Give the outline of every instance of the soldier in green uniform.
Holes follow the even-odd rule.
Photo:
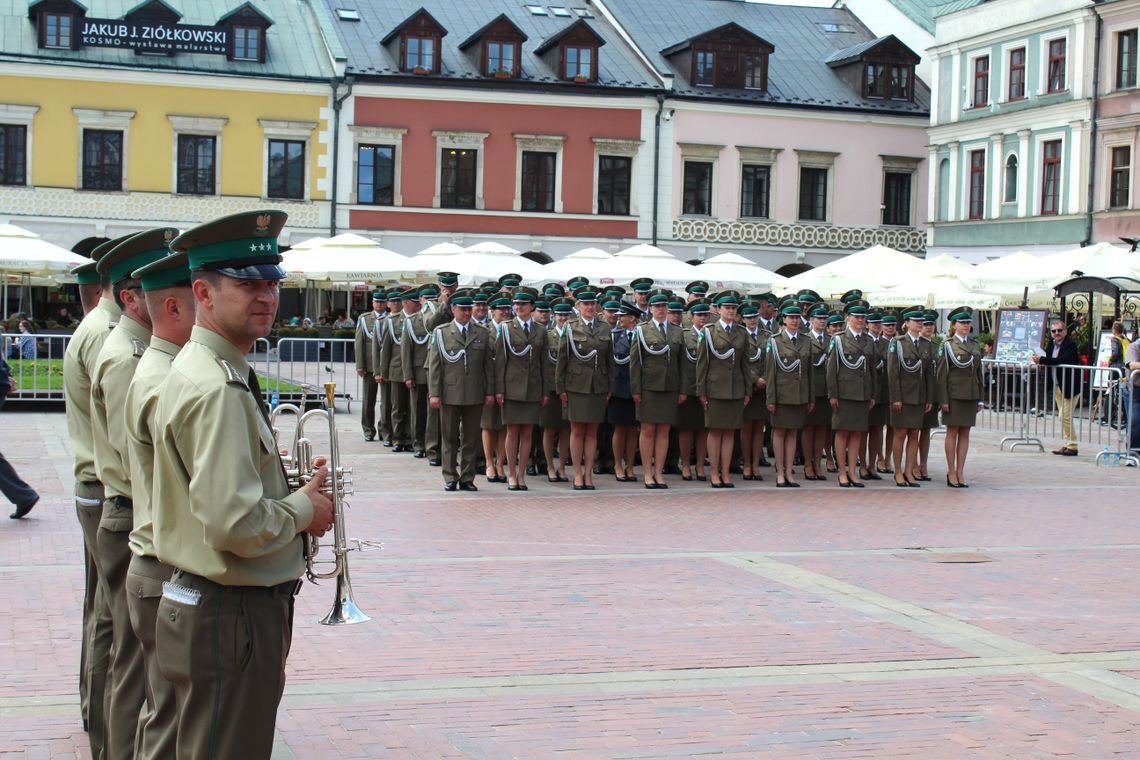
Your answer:
[[[355,336],[355,361],[357,374],[362,378],[362,411],[361,422],[365,441],[373,441],[377,433],[375,413],[378,385],[375,379],[376,373],[372,364],[373,356],[372,346],[378,330],[383,329],[385,310],[385,296],[381,291],[372,292],[372,310],[361,315],[357,321]]]
[[[891,407],[891,425],[894,430],[893,452],[896,487],[920,487],[912,476],[916,470],[919,439],[925,413],[929,411],[934,401],[934,380],[921,333],[923,314],[921,307],[911,307],[902,313],[907,329],[906,335],[892,339],[888,345],[887,369]],[[906,468],[902,467],[904,450],[906,455]]]
[[[556,383],[551,383],[548,395],[548,402],[540,412],[543,431],[543,450],[547,468],[548,482],[568,482],[566,475],[566,464],[569,457],[570,440],[569,435],[570,427],[556,389]],[[546,366],[544,370],[553,379],[556,375],[558,360],[567,323],[573,316],[573,304],[570,299],[558,297],[550,304],[555,321],[547,331]],[[556,443],[558,454],[558,465],[553,464]]]
[[[154,545],[151,497],[153,482],[154,443],[157,431],[155,420],[159,389],[170,370],[174,358],[189,339],[195,318],[195,306],[190,284],[190,272],[185,254],[171,254],[135,271],[132,275],[140,282],[152,325],[151,342],[139,362],[126,394],[126,421],[132,486],[134,525],[129,538],[131,556],[126,579],[126,596],[131,626],[143,652],[147,708],[140,718],[136,756],[140,758],[175,757],[176,748],[177,710],[175,695],[170,683],[162,676],[156,648],[155,633],[163,582],[169,580],[173,568],[158,561]]]
[[[178,233],[175,228],[159,228],[134,235],[108,251],[98,262],[99,273],[110,278],[122,316],[99,352],[91,378],[91,412],[96,472],[104,487],[105,499],[96,542],[96,556],[111,612],[113,635],[108,681],[110,690],[105,717],[105,752],[107,757],[129,757],[133,754],[145,687],[145,677],[141,647],[131,627],[126,594],[126,578],[131,556],[128,537],[133,527],[133,492],[127,441],[126,396],[130,381],[151,337],[151,320],[138,282],[131,272],[168,254],[167,243]]]
[[[389,304],[397,300],[401,303],[402,309],[389,315],[385,322],[385,330],[377,336],[378,344],[374,359],[377,383],[388,383],[389,402],[392,430],[393,451],[398,452],[412,451],[412,435],[410,423],[410,393],[404,382],[401,350],[404,331],[404,322],[412,308],[405,297],[407,289],[399,288],[389,292],[388,297]]]
[[[121,310],[115,300],[111,280],[97,271],[97,261],[130,235],[99,244],[91,252],[93,261],[77,267],[74,272],[84,286],[98,284],[101,290],[97,304],[88,310],[68,345],[63,362],[63,370],[68,430],[74,453],[75,500],[77,517],[83,533],[85,556],[85,584],[80,671],[81,708],[93,758],[103,757],[105,741],[105,722],[104,709],[112,635],[111,612],[96,558],[98,530],[103,511],[104,487],[96,472],[91,411],[91,380],[97,358],[107,338],[121,316]]]
[[[866,307],[860,303],[852,303],[846,307],[847,328],[833,337],[828,349],[827,373],[828,393],[832,410],[832,425],[837,463],[839,467],[839,482],[841,487],[864,487],[858,477],[858,458],[868,426],[868,416],[875,403],[876,395],[873,348],[865,332],[866,320]]]
[[[520,288],[515,290],[512,297],[516,313],[516,317],[499,324],[499,345],[497,350],[495,394],[506,430],[505,440],[508,490],[528,490],[525,480],[531,452],[533,431],[539,421],[541,408],[549,402],[549,393],[553,386],[553,369],[547,362],[547,332],[533,317],[536,292],[533,288]]]
[[[954,488],[968,487],[964,479],[964,468],[969,446],[970,432],[976,421],[977,412],[982,408],[983,389],[982,370],[982,348],[970,336],[972,313],[970,307],[959,307],[950,313],[949,319],[954,330],[939,348],[935,382],[937,402],[942,412],[942,421],[946,428],[945,453],[947,461],[947,486]]]
[[[703,405],[697,393],[697,366],[700,342],[705,328],[710,320],[710,309],[708,304],[702,301],[691,301],[686,308],[689,324],[684,327],[682,334],[684,353],[681,389],[687,400],[679,407],[677,420],[679,452],[682,480],[691,481],[695,478],[700,481],[706,481],[704,466],[707,450],[707,438],[705,431]]]
[[[160,601],[155,636],[161,672],[174,688],[179,712],[175,757],[267,758],[271,755],[276,712],[285,684],[285,663],[291,642],[294,596],[305,568],[304,535],[323,536],[335,520],[332,502],[321,493],[328,469],[320,466],[308,484],[290,494],[257,376],[245,358],[255,341],[269,333],[278,308],[278,282],[283,277],[276,239],[287,215],[278,211],[257,211],[227,217],[187,230],[171,243],[172,250],[187,252],[196,306],[195,326],[161,386],[155,420],[152,513],[155,547],[159,560],[174,568]]]
[[[483,410],[480,421],[485,476],[489,483],[507,483],[506,450],[506,429],[503,424],[502,411],[500,405],[495,404]],[[497,363],[500,359],[502,325],[511,319],[511,299],[508,293],[496,292],[488,295],[489,319],[486,326],[491,341],[489,349],[491,353],[493,363]],[[494,394],[494,385],[490,390]]]
[[[400,353],[401,381],[407,390],[409,397],[410,422],[413,456],[417,458],[427,458],[426,447],[427,409],[426,361],[429,348],[428,344],[431,332],[428,328],[426,317],[422,310],[422,288],[414,287],[406,290],[402,297],[404,308],[403,333],[400,342]]]
[[[827,480],[827,476],[821,470],[822,462],[831,445],[831,408],[827,392],[827,350],[830,340],[827,329],[828,311],[823,305],[813,305],[808,316],[810,327],[805,336],[808,340],[811,348],[808,364],[812,377],[811,384],[813,399],[806,414],[802,435],[802,445],[804,464],[804,478],[809,481]]]
[[[494,405],[494,368],[488,331],[472,321],[473,299],[469,291],[456,291],[450,298],[452,320],[434,329],[430,343],[427,366],[428,372],[429,405],[441,411],[442,464],[445,490],[478,491],[474,481],[482,409]]]
[[[888,412],[888,418],[883,439],[882,449],[877,461],[883,463],[876,467],[878,474],[893,474],[893,452],[894,430],[890,422],[890,415]],[[895,313],[884,313],[882,320],[882,337],[889,347],[890,340],[897,336],[898,318]],[[887,400],[889,405],[889,395]]]
[[[648,297],[650,318],[636,327],[630,355],[630,382],[632,397],[636,407],[636,417],[640,424],[640,446],[644,483],[647,488],[668,488],[665,479],[670,430],[676,423],[679,406],[687,400],[682,387],[682,379],[685,347],[682,328],[669,321],[669,297],[662,292]]]
[[[764,480],[760,472],[766,426],[769,420],[765,394],[766,376],[767,348],[771,333],[760,329],[759,307],[753,304],[740,307],[739,313],[749,338],[748,362],[751,379],[751,400],[745,409],[740,433],[741,449],[743,458],[742,479],[747,481]]]
[[[580,317],[567,323],[556,369],[556,387],[571,427],[570,451],[575,490],[594,490],[593,478],[598,438],[598,427],[605,418],[607,401],[610,393],[613,363],[611,326],[597,316],[597,293],[587,287],[575,293]]]
[[[769,339],[768,356],[766,364],[765,402],[771,418],[777,475],[777,487],[800,487],[794,478],[794,467],[797,432],[803,428],[806,418],[818,401],[813,386],[815,374],[811,359],[818,355],[824,355],[821,347],[811,337],[800,332],[802,310],[793,303],[783,307],[783,327]],[[818,451],[812,450],[812,466],[818,465]]]
[[[734,431],[741,427],[744,409],[751,400],[752,377],[748,362],[748,335],[742,325],[736,324],[738,301],[736,295],[728,294],[715,299],[720,312],[719,319],[701,332],[702,337],[698,347],[696,389],[705,413],[709,465],[712,470],[710,484],[713,488],[734,488],[729,476],[734,444]]]
[[[889,411],[890,407],[886,365],[888,341],[883,336],[882,323],[883,315],[881,311],[871,310],[867,316],[868,333],[876,357],[875,364],[877,394],[875,407],[869,411],[869,428],[865,448],[862,454],[862,466],[860,475],[863,480],[881,480],[879,473],[880,459],[885,427],[889,420]]]
[[[933,404],[924,416],[919,440],[918,461],[918,471],[912,475],[916,481],[927,482],[931,480],[928,469],[932,429],[939,426],[939,410],[937,404]],[[927,309],[923,314],[922,336],[925,341],[922,345],[926,353],[927,367],[930,374],[934,375],[937,355],[937,347],[933,340],[938,318],[938,313]]]
[[[457,290],[458,275],[453,272],[440,272],[437,276],[439,284],[439,298],[426,318],[426,326],[431,331],[453,319],[450,303],[450,297]],[[429,405],[427,409],[427,420],[425,432],[425,449],[430,466],[441,466],[441,431],[440,410]]]

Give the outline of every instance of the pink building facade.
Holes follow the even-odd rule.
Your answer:
[[[1140,208],[1136,196],[1136,179],[1137,153],[1140,148],[1140,80],[1137,70],[1137,45],[1140,26],[1140,0],[1113,0],[1097,5],[1097,12],[1102,19],[1099,69],[1100,79],[1097,90],[1095,160],[1093,196],[1092,242],[1119,243],[1121,238],[1140,238]]]

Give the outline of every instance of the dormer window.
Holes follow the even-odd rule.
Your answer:
[[[767,77],[767,56],[759,54],[744,54],[745,85],[746,89],[766,90]]]
[[[500,14],[471,35],[459,45],[459,50],[468,54],[485,76],[500,79],[510,79],[519,76],[521,72],[521,44],[527,40],[527,36],[504,14]]]
[[[767,87],[768,56],[774,51],[774,46],[762,38],[735,23],[730,23],[678,43],[660,52],[682,72],[688,71],[688,77],[693,87],[713,87],[725,89],[748,89],[764,91]]]
[[[712,87],[715,83],[715,77],[716,57],[715,52],[708,50],[696,50],[694,56],[694,63],[693,84],[697,86],[703,86]]]
[[[72,14],[54,13],[43,13],[42,20],[43,37],[42,44],[43,48],[64,49],[72,49],[73,19]]]
[[[218,26],[227,29],[229,33],[228,59],[235,61],[251,61],[261,63],[265,62],[267,51],[267,30],[275,22],[248,2],[245,2],[238,8],[219,19]]]
[[[597,82],[598,76],[598,50],[606,41],[583,19],[578,19],[560,31],[549,37],[536,47],[535,54],[541,56],[550,67],[556,69],[560,78],[564,80],[579,83]]]
[[[240,26],[233,26],[234,42],[233,60],[256,61],[261,61],[262,37],[262,29],[256,27]]]
[[[595,79],[593,66],[595,55],[595,48],[589,47],[567,46],[562,49],[564,62],[563,75],[565,79],[577,81],[591,81]]]
[[[487,75],[502,78],[510,78],[516,76],[519,56],[518,51],[519,45],[513,42],[490,40],[486,44],[486,64],[485,71]]]
[[[864,96],[868,98],[898,100],[911,100],[911,82],[913,75],[913,67],[905,64],[873,62],[867,62],[864,67],[865,72],[864,87]]]
[[[420,8],[386,35],[379,43],[383,46],[387,46],[398,38],[399,42],[399,50],[389,50],[397,58],[401,72],[424,75],[441,73],[441,40],[448,32],[425,9]]]
[[[437,60],[436,49],[436,41],[434,37],[424,36],[406,35],[403,40],[404,58],[402,68],[405,72],[418,73],[437,73],[436,64]]]
[[[914,69],[920,58],[891,34],[877,39],[865,41],[834,52],[826,59],[826,63],[865,98],[877,100],[912,101],[914,96]]]

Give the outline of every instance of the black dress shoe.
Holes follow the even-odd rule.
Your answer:
[[[413,454],[414,458],[420,459],[425,458],[427,457],[426,452],[422,451],[417,451]]]
[[[518,487],[519,492],[520,491],[527,491],[529,490],[528,486],[524,484],[520,484]]]
[[[854,488],[864,488],[865,484],[862,482],[852,482],[851,481],[850,486]]]
[[[520,490],[520,486],[516,485],[508,485],[507,490],[510,491],[518,491]]]
[[[526,469],[526,476],[537,476],[538,472],[537,467],[533,464],[529,464]]]
[[[759,462],[759,466],[763,467],[767,467],[771,466],[770,461],[765,458],[762,457]]]
[[[801,487],[800,483],[798,482],[787,482],[785,487],[795,488],[797,488]]]
[[[383,441],[383,446],[388,448],[392,448],[394,447],[394,443],[390,440],[387,439]]]
[[[429,460],[429,465],[437,467],[441,465],[441,458],[433,458]]]
[[[401,444],[395,444],[393,447],[393,451],[396,453],[401,453],[407,451],[407,447]]]
[[[21,505],[17,505],[16,511],[10,514],[10,519],[20,519],[26,516],[39,501],[40,497],[37,495],[34,499]]]
[[[588,484],[583,486],[583,490],[592,491],[596,490],[594,485],[590,484]]]
[[[453,481],[451,482],[447,482],[444,486],[444,490],[449,492],[456,491],[459,485]]]
[[[681,479],[684,481],[693,481],[694,479],[692,475],[691,474],[687,476],[683,475],[682,474]]]
[[[730,489],[735,487],[735,484],[731,482],[725,482],[721,484],[722,489],[723,488],[728,488]]]
[[[467,491],[478,491],[477,486],[472,482],[463,482],[459,484],[460,490]]]
[[[364,435],[364,440],[368,442],[374,441],[375,437],[373,433],[373,435],[367,434]]]
[[[668,489],[669,487],[670,486],[666,483],[656,483],[655,486],[658,489]]]
[[[573,490],[579,491],[584,490],[585,490],[585,486],[580,484],[576,484],[573,486]]]

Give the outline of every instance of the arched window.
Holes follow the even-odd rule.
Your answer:
[[[1010,154],[1005,161],[1003,203],[1016,203],[1018,196],[1018,160],[1016,154]]]
[[[948,221],[950,217],[950,179],[949,158],[943,158],[939,164],[938,173],[938,217],[939,221]]]

